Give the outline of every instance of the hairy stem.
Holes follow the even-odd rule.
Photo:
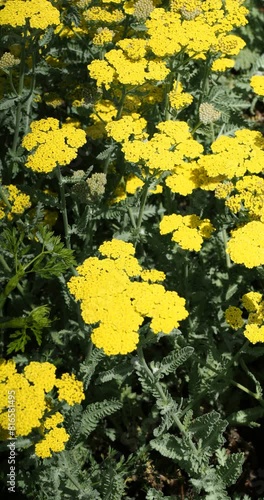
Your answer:
[[[155,387],[165,405],[169,404],[168,403],[167,398],[160,383],[156,380],[155,376],[150,369],[147,364],[143,353],[143,349],[139,346],[137,350],[140,363],[145,372],[147,376]],[[182,434],[186,437],[187,437],[187,432],[186,434],[185,428],[176,414],[174,414],[173,419],[176,425]],[[190,446],[194,454],[197,454],[197,451],[193,442],[190,439]]]
[[[60,166],[55,167],[55,171],[58,181],[60,196],[60,209],[62,214],[63,220],[64,231],[66,247],[71,250],[70,238],[69,229],[68,217],[67,210],[65,193],[62,175],[61,174]]]

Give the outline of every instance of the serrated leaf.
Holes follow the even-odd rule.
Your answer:
[[[213,411],[195,419],[190,425],[189,430],[194,433],[195,439],[201,440],[203,449],[204,448],[209,446],[211,450],[215,450],[221,444],[225,441],[222,435],[228,424],[228,421],[220,419],[220,414],[215,411]]]
[[[171,434],[167,433],[162,436],[157,438],[150,441],[150,446],[157,451],[162,455],[166,457],[174,460],[179,461],[183,459],[183,454],[184,452],[181,446],[181,439],[176,437]]]
[[[19,99],[19,97],[16,97],[12,98],[6,98],[1,100],[0,103],[0,110],[6,110],[10,108],[15,105],[16,101],[17,103]]]
[[[193,354],[194,350],[192,347],[188,346],[177,351],[173,351],[172,353],[167,356],[163,358],[162,362],[158,371],[159,375],[163,377],[163,376],[176,371],[177,368],[181,365]]]
[[[116,399],[110,400],[104,400],[100,402],[96,402],[89,405],[83,413],[82,417],[81,428],[81,434],[87,437],[97,426],[99,423],[99,421],[117,411],[122,408],[122,403]]]
[[[111,145],[102,152],[97,155],[96,158],[100,160],[104,160],[108,158],[112,153],[115,149],[116,146],[115,145]]]
[[[242,466],[245,460],[244,453],[234,453],[227,456],[225,465],[217,467],[217,474],[223,481],[226,487],[230,486],[236,482],[242,472]]]
[[[108,382],[112,380],[116,380],[120,383],[121,382],[128,376],[133,372],[133,368],[131,364],[132,363],[125,362],[118,365],[111,369],[104,372],[101,372],[98,378],[96,379],[95,384],[96,385]]]
[[[49,43],[52,39],[54,33],[54,29],[52,27],[48,27],[45,31],[44,35],[39,39],[38,43],[39,47],[42,47],[49,44]]]

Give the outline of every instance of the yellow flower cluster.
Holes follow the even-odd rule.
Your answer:
[[[12,0],[5,3],[3,8],[0,12],[0,25],[8,25],[14,27],[21,27],[25,25],[28,19],[30,27],[42,30],[45,30],[48,26],[55,25],[59,25],[60,21],[60,11],[54,7],[50,1],[46,0]]]
[[[55,385],[58,389],[58,398],[60,401],[65,400],[68,404],[72,406],[75,404],[80,403],[81,400],[84,399],[83,390],[83,386],[82,382],[77,380],[74,374],[64,373],[61,377],[61,379],[57,380]]]
[[[224,198],[228,196],[225,202],[226,205],[232,212],[237,213],[244,208],[247,212],[250,218],[256,220],[258,219],[262,222],[264,222],[264,180],[261,176],[255,175],[245,175],[243,178],[234,183],[230,183],[232,187],[231,188]],[[231,192],[235,189],[236,193],[231,195]]]
[[[81,301],[82,316],[86,324],[95,324],[91,338],[94,343],[98,348],[102,348],[107,355],[126,354],[135,350],[139,340],[139,329],[145,318],[150,319],[150,326],[154,333],[170,333],[188,314],[185,308],[185,300],[173,291],[166,291],[163,285],[155,282],[164,280],[164,274],[155,270],[148,272],[141,267],[134,256],[135,250],[132,244],[116,239],[104,243],[98,248],[102,258],[91,257],[84,261],[77,269],[79,275],[72,277],[68,283],[69,289],[76,299]]]
[[[31,206],[30,197],[24,193],[19,190],[14,184],[10,184],[2,187],[5,193],[5,197],[0,203],[0,219],[4,218],[7,210],[7,217],[10,221],[13,217],[13,215],[20,215]]]
[[[264,155],[264,139],[262,136],[261,132],[244,129],[236,131],[235,137],[221,136],[211,145],[212,154],[204,155],[198,162],[199,166],[204,168],[210,178],[222,175],[227,179],[231,179],[234,177],[242,177],[246,172],[255,173],[259,173],[263,171]]]
[[[223,58],[216,59],[213,63],[211,69],[215,72],[223,72],[234,67],[236,61],[228,58],[222,57]]]
[[[107,123],[111,121],[116,117],[117,113],[117,109],[114,105],[110,100],[101,100],[94,104],[93,112],[90,116],[94,123],[94,124],[86,128],[87,135],[93,139],[102,138],[106,133],[105,127]]]
[[[236,229],[231,233],[231,237],[227,244],[227,252],[235,263],[244,265],[248,268],[251,268],[264,265],[264,224],[260,221],[252,221]]]
[[[21,145],[31,152],[25,166],[37,172],[48,173],[52,171],[57,165],[61,166],[69,164],[73,159],[77,157],[78,148],[85,144],[86,140],[86,135],[84,131],[75,127],[73,123],[64,123],[60,128],[59,120],[52,118],[37,120],[30,125],[31,131],[24,138]]]
[[[102,46],[112,42],[113,38],[115,34],[113,31],[106,27],[104,28],[98,28],[96,33],[93,38],[93,44],[97,46]]]
[[[113,9],[107,9],[103,6],[104,7],[90,7],[83,13],[83,17],[85,21],[90,23],[93,22],[100,22],[100,25],[108,24],[112,25],[121,23],[123,22],[125,18],[125,14],[121,11],[123,10]]]
[[[50,428],[49,432],[45,433],[43,438],[40,442],[35,445],[35,452],[37,456],[43,459],[51,457],[53,453],[57,453],[62,451],[65,449],[65,445],[70,437],[67,433],[64,427],[58,427],[56,424],[54,427]]]
[[[17,371],[15,363],[11,360],[7,362],[3,359],[0,365],[0,404],[2,411],[0,418],[0,426],[1,434],[6,435],[9,423],[7,409],[9,405],[8,395],[12,393],[14,397],[15,405],[15,432],[16,436],[27,436],[34,430],[38,430],[43,435],[42,428],[51,429],[36,446],[35,451],[37,455],[43,458],[51,456],[51,452],[61,451],[69,437],[64,428],[59,428],[56,426],[63,421],[63,416],[58,412],[50,418],[48,412],[52,409],[46,395],[55,387],[59,389],[58,401],[66,401],[70,406],[81,402],[84,398],[82,382],[76,380],[73,375],[65,374],[61,378],[55,378],[56,367],[52,364],[48,362],[30,362],[24,369],[23,374]]]
[[[126,160],[135,163],[144,163],[151,173],[159,170],[175,172],[178,166],[183,164],[185,159],[194,159],[200,156],[203,151],[202,145],[193,139],[189,130],[188,123],[181,121],[168,120],[160,123],[156,127],[158,131],[150,140],[146,141],[138,140],[124,141],[122,148]]]
[[[173,215],[164,216],[160,224],[160,233],[163,235],[173,232],[172,240],[178,244],[183,249],[193,251],[198,251],[200,250],[204,239],[209,238],[214,230],[214,228],[208,219],[201,219],[195,214],[183,216],[176,214],[171,214]]]
[[[172,91],[168,94],[171,107],[174,108],[178,110],[182,108],[191,104],[193,100],[193,96],[190,94],[183,91],[183,87],[181,83],[182,82],[174,82]]]
[[[220,0],[207,0],[195,2],[182,0],[172,0],[171,5],[171,11],[166,11],[161,8],[154,9],[150,15],[150,19],[145,22],[148,29],[149,41],[149,45],[151,49],[157,57],[171,56],[179,52],[184,48],[188,55],[195,58],[205,59],[207,51],[210,51],[221,57],[228,55],[236,55],[244,47],[245,43],[240,37],[228,34],[234,27],[244,25],[247,23],[246,17],[247,9],[241,5],[241,0],[224,1]]]
[[[127,85],[141,85],[149,81],[164,81],[170,71],[166,66],[166,62],[156,59],[149,61],[143,56],[139,58],[141,51],[145,51],[138,42],[140,40],[128,39],[130,47],[128,50],[128,44],[125,46],[126,40],[121,41],[119,47],[121,48],[113,49],[106,53],[104,60],[94,60],[87,66],[91,77],[97,81],[97,86],[101,88],[103,84],[107,90],[109,89],[112,82]]]
[[[250,84],[253,89],[255,93],[261,96],[264,96],[264,76],[262,75],[255,75],[251,78],[250,83]]]
[[[264,303],[262,294],[257,292],[250,292],[243,295],[242,298],[242,308],[244,308],[248,314],[247,321],[242,318],[243,310],[237,307],[231,306],[225,311],[225,320],[232,328],[236,330],[243,327],[246,322],[244,335],[250,342],[254,344],[258,342],[264,342]]]
[[[127,115],[116,121],[112,121],[106,125],[107,134],[111,137],[116,141],[121,143],[125,141],[128,141],[132,138],[136,140],[144,140],[149,136],[144,131],[147,125],[147,121],[138,114],[133,112],[131,115]]]

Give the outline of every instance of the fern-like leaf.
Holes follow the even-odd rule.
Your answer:
[[[81,426],[81,434],[87,437],[97,426],[100,420],[110,415],[118,410],[122,408],[122,403],[115,399],[110,400],[104,400],[100,402],[96,402],[89,405],[83,413],[82,417]]]
[[[244,453],[233,453],[235,454],[228,455],[225,464],[220,466],[216,469],[218,477],[223,481],[227,487],[235,483],[241,474],[242,472],[242,466],[245,460]]]
[[[177,368],[181,365],[192,355],[194,350],[192,347],[188,346],[173,352],[163,358],[158,371],[158,377],[161,378],[165,375],[175,372]]]

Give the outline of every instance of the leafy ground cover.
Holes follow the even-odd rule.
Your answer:
[[[17,498],[110,500],[129,499],[203,499],[212,500],[264,498],[263,428],[264,256],[264,149],[263,126],[264,106],[263,3],[251,0],[111,0],[1,0],[0,5],[1,52],[0,57],[1,182],[0,187],[0,322],[1,342],[0,385],[1,483],[2,493],[16,494]]]

